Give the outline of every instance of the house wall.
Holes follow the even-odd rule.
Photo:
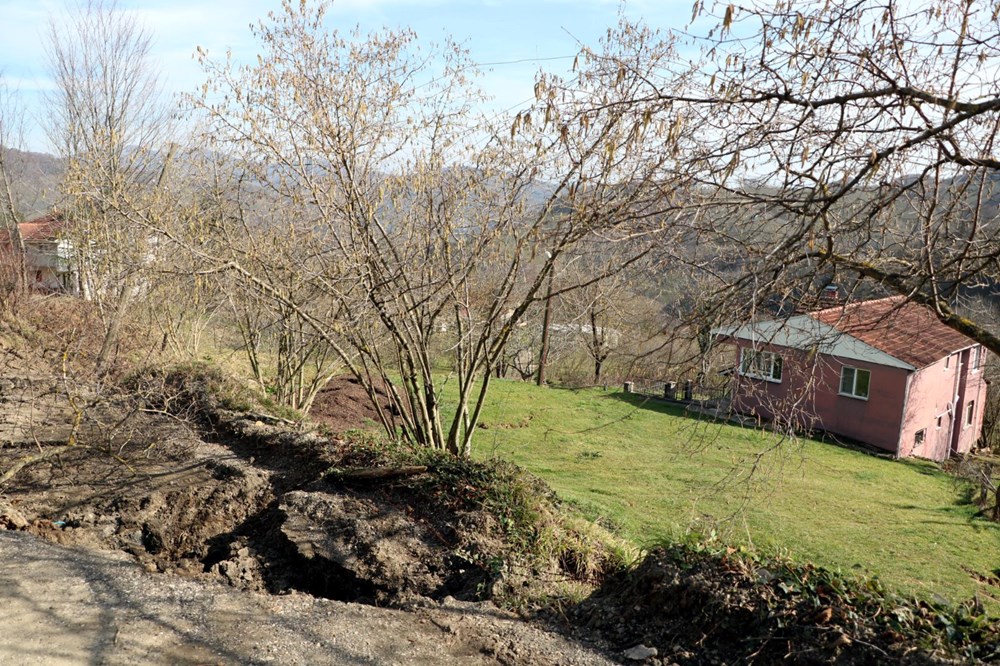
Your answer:
[[[39,269],[49,269],[56,271],[60,265],[60,259],[58,253],[58,246],[56,242],[25,242],[26,262],[30,268]]]
[[[896,454],[907,386],[908,370],[869,363],[821,355],[815,407],[820,425],[826,431],[848,437]],[[870,371],[869,396],[865,399],[840,394],[840,383],[842,371],[845,366]]]
[[[819,429],[861,441],[895,454],[899,438],[908,370],[855,361],[847,361],[824,355],[811,355],[802,351],[782,347],[757,345],[756,350],[777,352],[785,359],[782,383],[775,383],[736,375],[732,404],[738,411],[759,415],[768,419],[785,418],[792,413],[795,427]],[[841,371],[845,365],[871,371],[868,400],[839,395]],[[740,349],[751,346],[749,342],[736,339],[735,344]]]
[[[946,363],[945,359],[915,372],[912,379],[906,414],[900,437],[900,456],[915,456],[936,460],[946,459],[950,453],[954,419],[952,401],[958,389],[959,377],[957,360],[953,355]],[[925,433],[923,445],[916,441],[916,435],[922,429]]]
[[[944,460],[954,453],[967,453],[980,437],[987,386],[982,368],[973,368],[971,349],[966,349],[915,372],[912,380],[905,418],[900,437],[900,456],[916,456],[938,461]],[[974,403],[973,423],[966,424],[966,410],[970,402]],[[917,433],[924,430],[924,443],[917,443]]]
[[[815,425],[809,375],[804,369],[808,367],[808,356],[800,351],[772,345],[758,345],[752,348],[759,352],[772,352],[781,355],[783,360],[783,375],[780,382],[744,376],[739,373],[742,350],[751,346],[748,342],[736,339],[734,346],[736,351],[735,358],[734,386],[731,393],[733,406],[738,412],[790,424],[797,429],[812,429]]]
[[[776,352],[784,358],[782,382],[778,383],[739,375],[734,375],[733,406],[738,411],[792,424],[798,429],[819,429],[861,441],[904,457],[915,456],[941,461],[954,454],[966,453],[975,445],[981,434],[987,387],[984,375],[985,355],[976,369],[972,349],[959,351],[934,364],[912,372],[902,369],[820,355],[814,357],[802,351],[771,345],[758,345],[755,350]],[[844,366],[869,370],[871,374],[868,400],[839,394],[840,376]],[[735,340],[738,369],[741,350],[752,346],[746,340]],[[974,403],[973,422],[965,422],[969,402]],[[924,430],[922,443],[917,443],[917,432]]]
[[[25,244],[25,263],[30,287],[38,291],[74,293],[78,292],[77,284],[78,280],[72,263],[69,259],[71,252],[67,241],[34,241]]]
[[[953,447],[952,453],[967,453],[978,443],[981,437],[988,389],[988,383],[985,377],[986,350],[981,348],[980,353],[982,357],[979,368],[972,368],[971,363],[968,367],[968,387],[965,393],[965,402],[960,413],[964,415],[964,409],[970,400],[975,400],[975,408],[973,421],[972,425],[962,427],[958,440]]]

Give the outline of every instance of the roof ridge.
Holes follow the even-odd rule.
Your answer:
[[[805,313],[811,316],[838,311],[846,312],[866,306],[883,303],[883,302],[900,301],[911,302],[907,296],[903,295],[893,295],[877,299],[873,299],[862,301],[847,302],[826,308]]]
[[[65,216],[63,212],[57,209],[47,213],[28,220],[24,220],[18,224],[43,224],[65,221]]]
[[[814,318],[916,367],[923,367],[939,360],[949,354],[976,344],[974,340],[943,323],[930,308],[903,295],[888,297],[855,303],[842,308],[829,308],[808,314]]]

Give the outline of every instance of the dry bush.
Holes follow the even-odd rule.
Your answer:
[[[92,374],[106,334],[97,304],[75,297],[60,295],[28,295],[20,306],[17,319],[18,333],[33,345],[37,353],[59,373],[66,372],[79,377],[86,377]],[[137,363],[148,362],[155,349],[147,330],[131,317],[123,323],[122,333],[115,346],[108,374],[112,378],[120,377]]]
[[[16,312],[20,303],[24,300],[24,294],[18,274],[18,263],[10,247],[0,247],[0,310],[10,313]]]

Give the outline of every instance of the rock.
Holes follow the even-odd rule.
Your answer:
[[[0,502],[0,529],[19,530],[23,530],[27,528],[29,524],[27,519],[23,515],[7,502]]]
[[[283,519],[281,532],[302,559],[302,574],[328,589],[311,590],[322,595],[333,595],[340,600],[383,594],[397,604],[415,601],[417,597],[433,595],[442,589],[446,574],[462,575],[459,571],[432,570],[426,565],[437,557],[429,544],[435,543],[435,534],[410,516],[404,507],[379,504],[370,498],[319,492],[293,491],[283,495],[279,506]]]
[[[642,661],[658,655],[658,650],[654,647],[650,647],[640,644],[624,652],[624,658],[634,661]]]

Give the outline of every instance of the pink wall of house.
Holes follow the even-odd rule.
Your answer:
[[[780,383],[737,375],[733,406],[739,411],[760,415],[767,419],[781,418],[793,413],[793,426],[803,429],[820,429],[859,440],[895,453],[899,437],[907,374],[906,370],[855,361],[842,362],[835,358],[822,355],[814,356],[798,350],[772,346],[758,346],[757,351],[773,351],[784,358],[782,378]],[[839,395],[841,370],[845,365],[871,371],[868,400]],[[745,340],[734,340],[740,351],[751,344]]]
[[[856,439],[904,457],[915,456],[941,461],[953,454],[969,452],[981,433],[987,385],[982,368],[985,356],[977,369],[973,350],[965,349],[927,367],[914,371],[822,355],[812,355],[799,350],[759,344],[755,350],[775,352],[783,357],[781,382],[734,375],[733,407],[738,411],[784,422],[803,430],[818,429]],[[871,372],[867,399],[840,394],[841,373],[844,365]],[[737,360],[749,341],[729,340],[737,347]],[[972,421],[968,421],[970,402],[972,406]]]
[[[934,460],[944,460],[954,453],[967,453],[978,439],[982,424],[987,385],[981,368],[974,367],[972,350],[966,349],[915,372],[911,380],[906,413],[900,439],[899,456],[917,456]],[[972,406],[972,424],[967,419],[970,402]],[[918,437],[920,430],[924,435]],[[955,407],[951,408],[953,399]]]
[[[985,357],[982,364],[984,365],[977,369],[970,370],[969,379],[969,385],[965,395],[966,401],[961,413],[965,414],[965,408],[970,400],[974,401],[974,411],[972,424],[963,426],[957,449],[953,449],[953,453],[965,453],[970,451],[979,441],[982,433],[983,421],[987,396],[988,384],[984,375],[985,365]],[[984,357],[987,352],[984,350],[979,351]]]
[[[947,364],[944,358],[939,362],[915,372],[911,380],[907,410],[901,434],[899,455],[903,457],[912,455],[933,459],[944,459],[950,454],[951,438],[954,419],[949,406],[954,393],[957,389],[959,377],[956,360],[953,354]],[[923,444],[917,441],[916,435],[921,430],[925,432]]]
[[[906,391],[907,370],[864,362],[823,356],[821,366],[821,381],[818,385],[816,407],[822,429],[861,441],[891,452],[896,452],[903,415]],[[839,394],[842,369],[846,366],[869,371],[870,379],[867,399]]]
[[[809,429],[815,426],[811,393],[808,389],[810,380],[808,356],[800,351],[767,345],[757,345],[757,351],[778,353],[783,359],[783,375],[780,382],[743,376],[737,372],[734,376],[735,386],[732,393],[734,407],[740,412],[757,416],[770,420],[781,419],[788,421],[797,429]],[[736,367],[739,368],[742,350],[751,346],[744,341],[736,339]]]

